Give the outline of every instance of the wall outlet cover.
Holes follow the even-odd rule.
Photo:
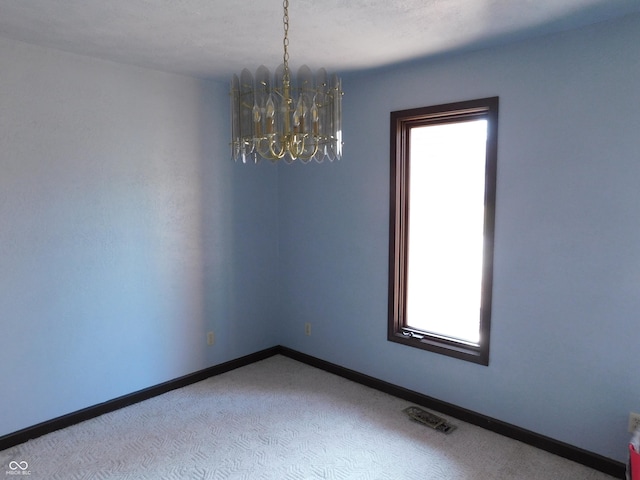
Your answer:
[[[629,418],[628,431],[631,433],[635,432],[636,430],[640,429],[640,413],[630,412]]]

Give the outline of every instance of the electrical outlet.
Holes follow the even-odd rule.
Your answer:
[[[629,416],[628,432],[632,433],[634,432],[638,429],[640,429],[640,413],[637,413],[631,412]]]
[[[214,332],[212,331],[211,331],[207,333],[207,344],[210,346],[214,344],[215,340]]]
[[[310,336],[311,336],[311,324],[310,322],[306,322],[305,325],[305,335]]]

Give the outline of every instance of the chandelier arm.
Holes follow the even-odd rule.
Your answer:
[[[305,149],[305,142],[303,137],[302,144],[302,148],[300,153],[297,157],[304,161],[309,161],[315,156],[318,151],[319,147],[319,145],[317,142],[313,142],[313,150],[310,154],[306,155],[302,155]]]
[[[265,159],[274,161],[283,158],[287,150],[284,144],[278,153],[275,149],[275,138],[278,134],[271,134],[269,135],[263,136],[258,139],[254,139],[255,143],[255,150],[261,157]]]
[[[269,143],[269,152],[271,155],[271,159],[275,160],[282,159],[285,155],[288,149],[287,147],[287,143],[288,143],[286,139],[283,139],[283,143],[279,152],[275,152],[275,142],[271,141]]]

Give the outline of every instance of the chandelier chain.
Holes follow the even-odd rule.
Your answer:
[[[289,24],[289,16],[288,12],[289,2],[288,0],[283,0],[283,4],[284,12],[283,16],[284,34],[283,45],[284,49],[283,60],[284,72],[284,76],[283,80],[289,81],[290,77],[288,64],[289,56],[288,50],[289,40],[288,36]]]

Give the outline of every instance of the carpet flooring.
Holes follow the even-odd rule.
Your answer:
[[[49,434],[0,452],[0,464],[7,478],[25,478],[54,480],[99,479],[190,479],[303,480],[307,479],[470,480],[612,480],[611,476],[455,419],[448,419],[458,428],[451,434],[440,433],[411,420],[402,412],[410,403],[282,356],[278,355],[267,359]]]

